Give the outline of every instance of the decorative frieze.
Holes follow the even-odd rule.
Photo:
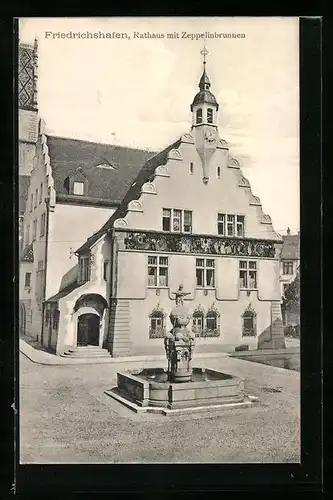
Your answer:
[[[138,232],[122,231],[117,234],[118,246],[119,250],[131,250],[155,252],[186,253],[237,256],[276,258],[276,251],[274,243],[269,241],[253,239],[242,239],[212,236],[207,236],[187,235],[142,231]]]

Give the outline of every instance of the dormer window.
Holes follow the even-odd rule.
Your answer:
[[[84,182],[80,182],[74,181],[73,186],[73,194],[76,195],[84,195]]]
[[[207,111],[207,123],[208,123],[212,124],[213,122],[213,110],[212,108],[208,108]]]
[[[88,196],[88,180],[84,172],[82,167],[78,167],[75,171],[70,174],[64,181],[64,186],[67,191],[69,195],[80,196]]]
[[[200,107],[198,110],[197,108],[196,115],[196,123],[198,124],[202,123],[202,110]]]

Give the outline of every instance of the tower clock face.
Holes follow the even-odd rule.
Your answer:
[[[211,128],[207,128],[205,131],[204,136],[205,140],[209,143],[214,143],[216,140],[216,133],[215,129]]]

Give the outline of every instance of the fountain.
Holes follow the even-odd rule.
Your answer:
[[[254,402],[256,398],[246,395],[244,389],[244,380],[235,376],[211,369],[192,367],[191,363],[195,345],[195,335],[187,328],[192,316],[184,305],[183,298],[187,293],[183,292],[183,287],[181,284],[175,294],[176,304],[169,313],[173,329],[164,336],[164,344],[167,361],[167,369],[154,367],[136,370],[131,370],[131,373],[117,373],[117,387],[105,393],[136,411],[158,412],[165,415],[175,410],[203,410],[209,407],[218,407],[234,405],[248,406]]]

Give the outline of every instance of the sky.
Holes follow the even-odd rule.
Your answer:
[[[207,32],[245,34],[238,38],[207,38],[206,45],[208,51],[206,69],[211,82],[211,90],[215,95],[219,104],[218,124],[220,135],[228,142],[232,156],[238,159],[244,174],[250,181],[254,195],[260,197],[264,212],[271,216],[275,230],[283,234],[289,227],[293,233],[299,231],[299,54],[298,18],[248,18],[244,17],[224,18],[115,18],[20,18],[19,23],[20,43],[33,43],[35,36],[38,40],[38,99],[39,113],[45,122],[49,134],[160,151],[192,127],[190,105],[198,89],[198,84],[202,71],[202,58],[203,38],[196,39],[191,36]],[[126,38],[60,38],[71,33],[126,33]],[[147,33],[164,34],[164,38],[146,38],[134,36]],[[168,33],[179,33],[179,38],[167,38]],[[183,38],[184,32],[191,37]]]

